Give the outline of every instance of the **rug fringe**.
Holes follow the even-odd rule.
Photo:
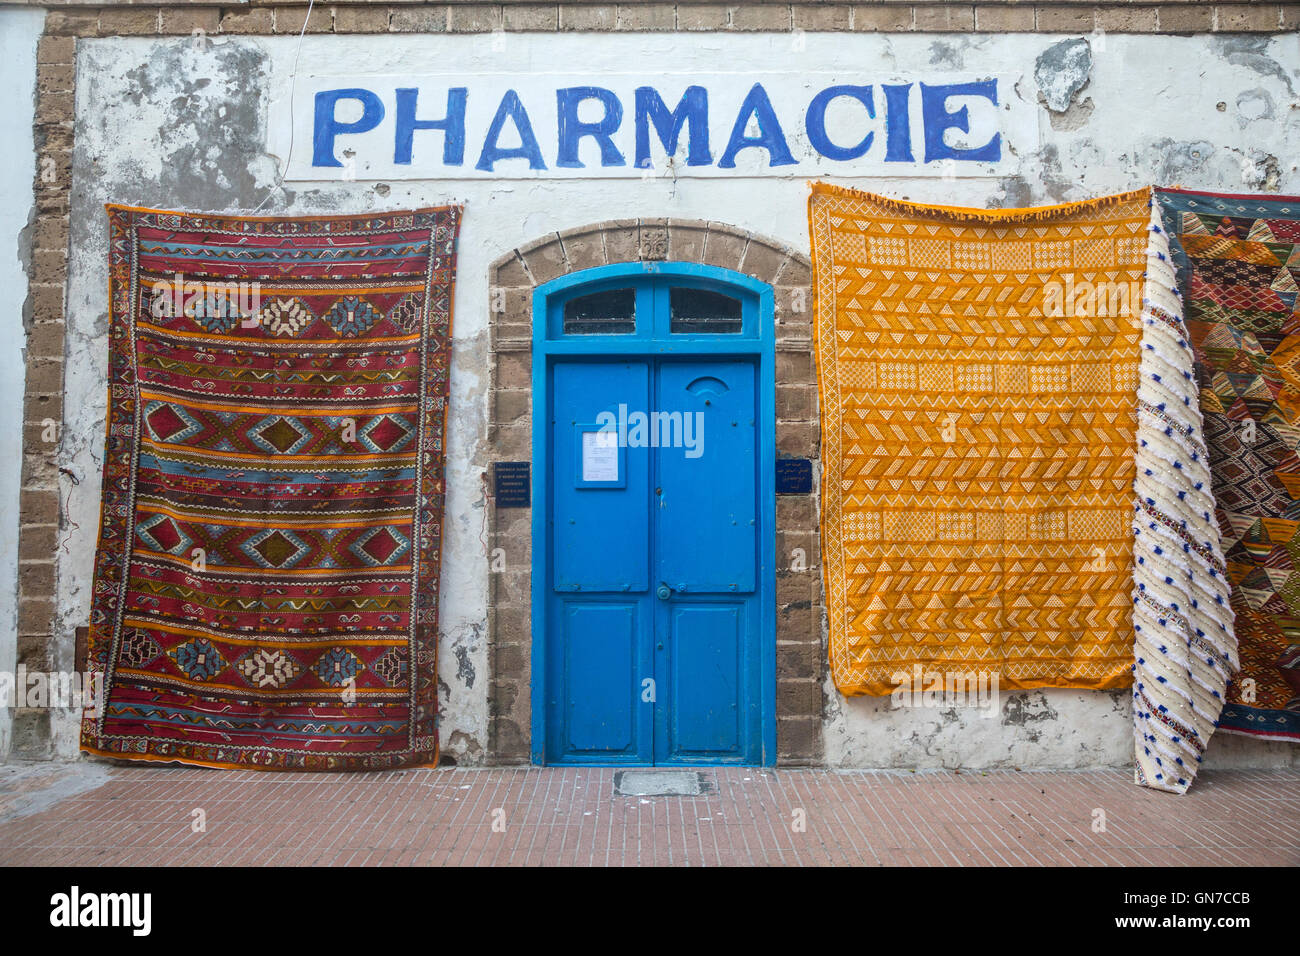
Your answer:
[[[818,181],[811,184],[812,200],[819,195],[837,196],[874,202],[902,215],[913,216],[925,216],[963,222],[1023,223],[1041,221],[1125,202],[1141,200],[1150,202],[1154,193],[1151,187],[1063,204],[1045,206],[1002,209],[935,205],[894,198],[853,188]]]

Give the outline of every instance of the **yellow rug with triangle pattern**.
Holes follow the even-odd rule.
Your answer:
[[[821,534],[833,680],[844,695],[888,695],[915,675],[994,674],[1001,690],[1046,687],[1113,688],[1129,686],[1134,658],[1132,532],[1141,303],[1150,217],[1149,189],[1070,205],[1017,210],[980,210],[919,205],[817,183],[808,202],[814,268],[816,348],[822,418]]]

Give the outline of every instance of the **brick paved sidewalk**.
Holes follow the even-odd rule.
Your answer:
[[[328,865],[810,865],[1300,865],[1300,774],[1293,771],[1204,771],[1185,798],[1151,792],[1134,785],[1127,771],[918,773],[724,768],[703,770],[706,791],[698,796],[616,796],[613,769],[436,769],[373,774],[321,775],[80,764],[0,765],[0,863],[45,865],[223,864]],[[205,832],[194,832],[195,811],[202,811]],[[1105,831],[1093,832],[1098,811],[1104,813]]]

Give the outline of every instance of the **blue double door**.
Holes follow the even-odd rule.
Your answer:
[[[546,753],[551,763],[659,765],[718,763],[759,764],[762,757],[759,534],[760,525],[755,361],[745,358],[555,360],[549,378],[549,555],[546,588]]]

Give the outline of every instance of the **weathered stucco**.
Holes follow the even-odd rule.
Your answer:
[[[487,742],[486,615],[488,560],[483,548],[489,267],[501,254],[548,232],[615,218],[673,217],[723,222],[806,249],[806,181],[795,177],[752,179],[601,179],[296,183],[266,199],[282,159],[264,154],[273,103],[286,97],[297,38],[91,39],[78,42],[76,140],[68,294],[67,424],[60,453],[68,511],[58,561],[58,634],[70,652],[73,628],[86,622],[97,520],[105,393],[106,262],[103,202],[208,210],[278,212],[314,214],[461,202],[466,206],[457,285],[440,664],[443,750],[464,763],[481,762]],[[723,63],[748,85],[744,68],[797,72],[809,63],[869,82],[945,71],[1018,74],[1017,95],[1039,107],[1040,147],[1020,157],[1020,174],[1007,178],[857,179],[850,184],[921,201],[1004,207],[1085,198],[1156,182],[1227,191],[1256,189],[1298,192],[1300,37],[1098,35],[1073,39],[1032,35],[803,35],[796,44],[789,35],[497,35],[467,36],[306,37],[298,69],[308,73],[546,72],[557,64],[584,72],[715,73]],[[826,762],[854,767],[1066,767],[1123,765],[1130,761],[1132,733],[1127,694],[1052,691],[1005,694],[994,718],[973,712],[891,708],[888,699],[843,699],[828,682],[824,689]],[[1271,765],[1295,760],[1295,751],[1219,735],[1211,746],[1209,763]],[[59,753],[76,752],[76,722],[62,714],[56,723]]]

